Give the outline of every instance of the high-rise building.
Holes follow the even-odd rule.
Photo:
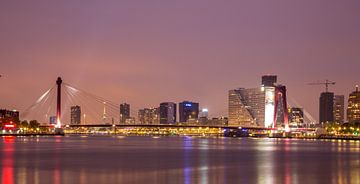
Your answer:
[[[130,117],[130,104],[124,103],[122,104],[120,104],[120,122],[121,124],[125,124],[127,119],[131,118]]]
[[[160,118],[160,124],[174,124],[176,123],[176,119],[177,113],[176,115],[177,110],[176,107],[176,103],[170,102],[163,102],[165,103],[161,103],[159,108]]]
[[[277,80],[277,76],[262,76],[262,86],[257,88],[249,88],[251,89],[240,88],[229,91],[229,104],[228,110],[229,114],[228,119],[228,126],[240,126],[251,127],[255,126],[266,127],[285,126],[287,128],[285,122],[287,122],[287,117],[286,92],[286,87],[282,85],[276,85]]]
[[[229,113],[228,122],[229,126],[264,126],[265,104],[265,92],[260,88],[256,88],[250,89],[238,88],[240,89],[229,90]]]
[[[189,120],[193,120],[198,119],[199,111],[199,103],[192,102],[188,101],[184,101],[180,103],[179,104],[179,116],[180,122],[185,123],[183,122],[188,122]]]
[[[335,95],[334,98],[334,104],[333,108],[334,112],[333,111],[334,121],[340,123],[344,123],[344,119],[345,115],[344,111],[345,107],[344,102],[344,95]]]
[[[358,88],[358,86],[356,86],[356,90],[349,95],[348,105],[347,112],[347,120],[350,122],[360,122],[360,92]]]
[[[333,122],[334,120],[334,114],[333,116],[334,107],[333,109],[334,103],[334,93],[330,92],[323,92],[322,94],[321,92],[319,107],[319,121],[320,123]]]
[[[274,87],[277,82],[277,76],[275,75],[264,75],[266,76],[262,76],[262,86],[267,87]]]
[[[293,108],[288,108],[289,120],[289,126],[292,128],[298,128],[305,127],[304,120],[304,115],[303,110],[302,108],[292,107]]]
[[[81,107],[79,106],[72,106],[71,109],[71,119],[70,124],[77,125],[79,125],[81,122]]]
[[[140,109],[138,113],[138,117],[141,124],[149,124],[147,125],[155,124],[159,124],[160,117],[159,114],[159,108],[143,108],[145,109]]]

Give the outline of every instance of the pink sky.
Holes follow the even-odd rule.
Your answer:
[[[31,105],[40,95],[54,84],[57,76],[62,76],[64,81],[118,103],[125,102],[131,103],[134,108],[157,106],[160,102],[189,100],[199,102],[201,107],[208,107],[211,116],[227,115],[227,91],[239,87],[255,87],[260,84],[260,77],[264,74],[278,74],[279,82],[286,85],[290,97],[298,102],[317,119],[318,115],[318,99],[323,86],[308,86],[307,83],[329,79],[337,82],[336,86],[331,86],[331,90],[338,94],[348,95],[360,81],[360,0],[308,0],[300,1],[278,0],[225,1],[197,0],[170,1],[166,0],[142,1],[44,1],[0,1],[0,74],[5,75],[0,80],[0,107],[5,108],[22,110]]]

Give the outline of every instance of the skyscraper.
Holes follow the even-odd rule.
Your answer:
[[[261,87],[248,89],[242,88],[234,89],[229,91],[229,106],[228,113],[229,111],[228,124],[230,126],[253,126],[268,127],[283,126],[287,129],[287,117],[286,92],[286,87],[282,85],[277,85],[277,76],[262,76],[262,83]]]
[[[159,108],[143,108],[145,109],[140,109],[138,113],[138,117],[141,124],[149,124],[147,125],[155,124],[159,124]]]
[[[240,88],[229,91],[229,119],[229,123],[228,121],[229,126],[264,126],[265,106],[265,92],[260,88],[254,88],[250,89]]]
[[[120,104],[120,122],[121,124],[125,124],[126,120],[130,118],[130,104],[124,103],[122,104]]]
[[[180,122],[186,122],[191,119],[193,120],[198,118],[199,110],[199,103],[192,102],[188,101],[184,101],[180,103],[179,104],[179,116]]]
[[[160,118],[160,124],[175,124],[176,122],[176,114],[177,110],[176,107],[176,103],[170,102],[163,102],[165,103],[161,103],[159,108]]]
[[[319,107],[319,121],[320,123],[333,122],[334,120],[334,114],[333,116],[334,107],[333,109],[334,103],[334,93],[330,92],[323,92],[322,94],[321,92]]]
[[[334,105],[333,109],[334,111],[333,113],[334,117],[334,121],[340,123],[344,123],[344,113],[345,115],[344,110],[345,112],[344,107],[345,109],[344,100],[344,95],[335,95],[334,98]]]
[[[348,105],[347,112],[347,118],[349,122],[360,122],[360,92],[358,88],[358,86],[356,86],[356,90],[349,95]]]
[[[70,124],[75,125],[79,125],[81,122],[81,110],[80,106],[72,106],[71,109],[71,119]]]

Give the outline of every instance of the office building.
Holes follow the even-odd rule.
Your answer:
[[[282,85],[276,85],[277,80],[277,76],[262,76],[262,83],[261,87],[248,89],[242,88],[235,89],[229,90],[228,97],[229,102],[228,111],[228,126],[259,127],[286,127],[287,119],[284,117],[287,117],[286,87]]]
[[[159,114],[159,108],[143,108],[145,109],[140,109],[138,113],[139,122],[142,124],[148,125],[155,124],[159,124],[160,117]]]
[[[334,104],[333,108],[334,112],[333,111],[334,120],[335,122],[340,123],[344,123],[345,113],[344,95],[335,95],[334,98]]]
[[[347,114],[347,118],[348,122],[360,122],[360,90],[359,92],[358,86],[356,86],[356,90],[349,95],[348,103]]]
[[[229,123],[228,121],[229,126],[246,126],[250,127],[257,126],[264,126],[265,110],[265,91],[260,88],[254,88],[250,89],[240,88],[229,91]]]
[[[120,122],[121,124],[125,124],[127,119],[131,118],[130,117],[130,104],[124,103],[122,104],[120,104]]]
[[[289,126],[292,128],[300,128],[305,127],[304,120],[304,113],[302,108],[292,107],[293,108],[288,108],[289,120]]]
[[[322,94],[321,92],[319,107],[319,122],[322,123],[330,122],[334,122],[334,117],[333,113],[334,109],[334,93],[330,92],[323,92]]]
[[[190,120],[192,121],[198,119],[199,111],[199,103],[192,102],[188,101],[184,101],[180,103],[179,104],[179,118],[181,123],[188,122]]]
[[[176,115],[177,117],[176,111],[177,113],[176,103],[170,102],[163,102],[165,103],[161,103],[159,108],[160,118],[160,124],[175,124],[176,122]]]
[[[72,106],[71,109],[71,119],[70,124],[74,125],[78,125],[81,124],[81,107],[79,106]]]

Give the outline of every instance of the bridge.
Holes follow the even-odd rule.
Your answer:
[[[86,91],[63,82],[61,78],[57,77],[56,84],[49,89],[33,104],[24,112],[24,117],[40,118],[39,119],[42,123],[42,127],[52,127],[58,130],[72,131],[78,129],[105,129],[110,130],[115,129],[119,130],[128,129],[163,129],[170,130],[174,129],[179,130],[185,129],[210,130],[217,130],[219,133],[227,131],[245,131],[251,133],[275,132],[274,131],[282,132],[290,130],[287,125],[284,129],[275,128],[255,127],[235,127],[220,125],[205,125],[197,124],[195,125],[186,123],[171,124],[120,124],[120,105],[104,98],[91,94]],[[81,115],[83,120],[81,124],[71,124],[65,120],[70,120],[70,106],[74,106],[76,105],[80,106],[83,113]],[[280,88],[276,93],[276,98],[284,98],[282,101],[282,105],[286,107],[286,88]],[[302,129],[290,129],[294,132],[300,132],[315,131],[313,129],[300,128]],[[46,122],[50,119],[54,120],[51,125]],[[137,112],[132,112],[133,114],[137,114]],[[61,108],[65,105],[65,109]],[[285,120],[287,120],[287,116],[285,116]]]

